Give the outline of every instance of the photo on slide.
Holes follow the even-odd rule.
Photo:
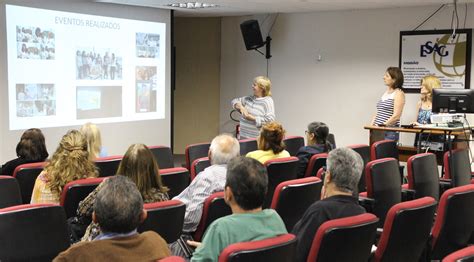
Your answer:
[[[140,33],[136,33],[136,56],[140,58],[158,58],[159,56],[159,47],[160,35],[158,34]]]
[[[157,67],[145,66],[137,66],[136,69],[136,113],[156,112],[157,95],[156,91],[157,87]]]
[[[55,89],[53,84],[16,84],[16,109],[17,117],[26,117],[47,116],[51,116],[56,115],[56,104]]]
[[[17,58],[22,59],[55,60],[55,33],[50,29],[43,29],[39,27],[27,26],[16,26]]]
[[[77,119],[88,119],[112,117],[118,117],[122,116],[122,86],[78,86],[76,89],[76,107]]]
[[[91,47],[93,48],[78,48],[76,51],[76,80],[122,80],[122,58],[116,51],[106,48],[101,49]]]

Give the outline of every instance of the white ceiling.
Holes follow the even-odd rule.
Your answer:
[[[342,10],[370,9],[383,8],[389,8],[433,5],[452,4],[454,0],[243,0],[241,1],[229,0],[133,0],[94,0],[97,2],[111,3],[158,8],[172,9],[176,10],[176,16],[235,16],[268,13],[286,13],[309,12],[319,11]],[[178,8],[170,8],[165,5],[175,3],[195,2],[195,1],[218,5],[219,7],[215,8],[186,10]],[[459,0],[457,4],[466,3],[474,3],[474,0]]]

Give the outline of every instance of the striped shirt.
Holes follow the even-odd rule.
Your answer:
[[[377,111],[374,123],[375,124],[377,125],[386,123],[387,120],[393,115],[394,111],[394,98],[397,91],[393,91],[395,92],[389,93],[385,92],[382,97],[378,102],[376,107]],[[392,126],[400,126],[400,120],[397,120],[395,124]]]
[[[232,99],[232,105],[235,109],[235,105],[239,102],[247,109],[248,113],[255,117],[255,121],[251,121],[246,119],[242,116],[240,119],[240,139],[251,138],[255,138],[259,135],[259,131],[260,127],[264,124],[275,120],[275,113],[273,100],[271,96],[262,97],[248,96]]]
[[[186,208],[184,221],[183,232],[194,232],[196,229],[201,219],[203,206],[205,199],[215,192],[224,191],[224,188],[226,180],[227,165],[213,165],[205,169],[197,175],[188,187],[177,196],[172,199],[182,201],[186,206]]]

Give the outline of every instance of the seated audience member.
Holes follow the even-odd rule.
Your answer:
[[[45,161],[48,156],[48,153],[45,144],[45,139],[40,129],[32,128],[25,131],[22,135],[19,142],[16,147],[16,152],[17,158],[9,161],[2,165],[0,169],[0,175],[8,175],[12,176],[14,171],[17,166],[24,164],[30,163],[41,162]]]
[[[107,156],[106,148],[102,147],[101,136],[99,128],[94,124],[90,123],[87,123],[82,126],[80,130],[82,134],[86,137],[88,148],[89,155],[92,160],[95,160],[96,158],[103,157]]]
[[[216,137],[212,140],[208,155],[209,155],[211,166],[200,172],[188,187],[173,199],[179,200],[186,205],[186,209],[183,230],[186,233],[195,231],[201,219],[203,204],[206,198],[212,194],[219,191],[223,191],[226,181],[227,163],[232,159],[240,155],[240,146],[238,140],[227,134],[223,134]]]
[[[325,174],[323,190],[321,200],[314,203],[308,208],[301,219],[295,226],[292,232],[297,238],[297,244],[296,261],[306,261],[310,249],[315,235],[320,225],[326,221],[365,213],[365,210],[358,203],[358,199],[352,195],[357,189],[360,176],[362,172],[363,162],[359,154],[348,148],[338,148],[331,151],[328,156],[327,163],[327,170]]]
[[[235,243],[249,241],[260,240],[287,233],[285,226],[282,220],[275,210],[271,209],[267,209],[261,210],[267,190],[268,180],[266,169],[263,165],[254,159],[242,157],[238,157],[231,160],[228,165],[225,189],[225,201],[231,208],[233,214],[219,219],[213,222],[206,231],[202,243],[191,241],[187,243],[197,248],[192,257],[191,261],[217,261],[222,250],[229,245]]]
[[[43,170],[36,179],[32,194],[31,203],[48,203],[59,204],[60,200],[60,196],[63,188],[66,184],[72,181],[89,177],[95,177],[98,173],[94,163],[89,159],[89,155],[87,149],[87,144],[84,136],[78,130],[69,130],[62,138],[58,147],[52,157],[48,162]]]
[[[324,153],[330,151],[333,147],[327,140],[329,134],[329,130],[328,126],[324,123],[320,122],[313,122],[308,125],[308,129],[305,131],[306,135],[307,142],[307,146],[304,146],[299,149],[296,155],[299,159],[298,177],[304,177],[309,161],[314,154]]]
[[[158,165],[152,153],[145,144],[133,144],[128,149],[120,163],[117,174],[130,178],[132,182],[136,184],[144,202],[148,203],[164,201],[170,199],[167,193],[169,189],[165,187],[162,183]],[[85,226],[89,225],[82,239],[84,241],[91,241],[100,233],[99,226],[91,221],[93,210],[93,206],[98,193],[104,184],[105,180],[79,204],[76,220],[72,223]],[[73,232],[72,238],[72,242],[77,241],[84,232],[80,225],[77,232]]]
[[[170,252],[164,239],[156,233],[152,231],[148,231],[141,234],[137,233],[137,227],[147,218],[147,212],[143,208],[143,201],[140,193],[135,184],[129,178],[118,175],[105,180],[103,185],[100,191],[97,193],[94,206],[93,219],[99,226],[102,233],[92,242],[85,242],[79,243],[71,247],[57,256],[54,261],[154,261],[169,256]]]
[[[254,158],[262,163],[264,163],[269,160],[277,158],[289,157],[291,155],[285,149],[285,145],[283,141],[285,133],[285,131],[282,126],[282,125],[276,122],[271,122],[262,126],[260,133],[257,139],[258,150],[247,153],[246,157]]]

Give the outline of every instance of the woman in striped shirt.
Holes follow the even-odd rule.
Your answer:
[[[271,95],[271,82],[267,77],[259,76],[253,80],[253,95],[232,99],[232,107],[239,110],[242,115],[240,121],[240,139],[255,138],[259,135],[260,129],[263,124],[268,123],[275,120],[274,104]]]
[[[376,107],[377,109],[376,115],[374,117],[371,124],[379,126],[391,126],[396,127],[400,126],[400,120],[403,109],[405,102],[405,94],[401,89],[403,85],[404,79],[402,71],[397,67],[388,67],[383,77],[384,82],[387,87],[386,91],[378,102]],[[387,131],[384,134],[384,139],[386,139],[398,141],[399,137],[399,132]]]

